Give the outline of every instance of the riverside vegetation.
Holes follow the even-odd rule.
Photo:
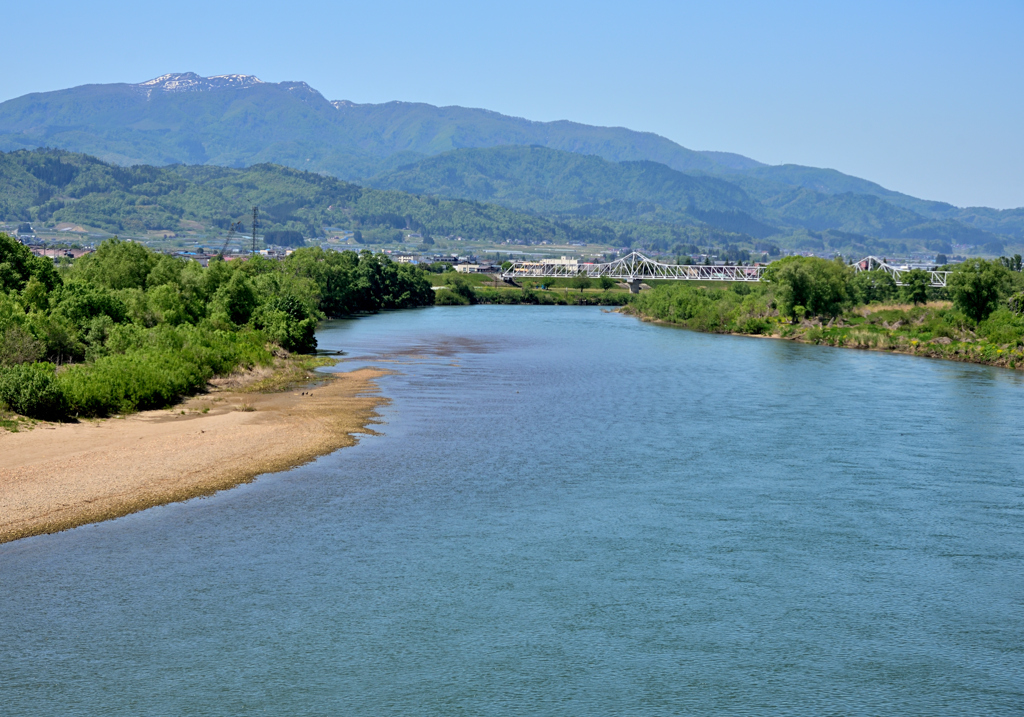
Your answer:
[[[621,306],[627,303],[630,295],[628,291],[618,288],[618,283],[609,278],[591,279],[585,276],[529,279],[523,280],[519,288],[513,288],[487,275],[446,272],[440,276],[438,282],[443,288],[439,289],[435,298],[435,304],[449,306],[479,304],[583,305]],[[507,261],[503,267],[509,266]]]
[[[103,242],[96,252],[61,270],[6,235],[0,233],[0,404],[19,415],[48,420],[94,417],[162,407],[203,389],[210,378],[244,368],[269,365],[293,352],[309,353],[317,346],[314,333],[317,322],[325,317],[433,304],[435,297],[426,273],[415,267],[393,263],[385,255],[302,248],[280,262],[255,257],[247,261],[212,260],[208,267],[152,252],[141,244],[114,239]]]
[[[946,288],[929,287],[929,273],[918,270],[903,274],[905,286],[897,286],[891,276],[880,270],[857,273],[841,261],[791,255],[768,266],[764,283],[712,287],[678,283],[660,286],[634,297],[627,310],[647,319],[663,321],[699,331],[769,336],[834,346],[887,350],[1015,368],[1024,367],[1024,279],[1019,256],[990,261],[976,259],[954,266]]]
[[[827,345],[883,349],[1018,368],[1024,364],[1024,278],[1019,257],[995,261],[973,260],[954,267],[946,289],[931,289],[926,271],[908,272],[901,288],[884,271],[858,272],[840,261],[791,256],[769,265],[762,284],[702,285],[670,282],[632,297],[608,277],[525,280],[521,288],[509,288],[488,277],[450,272],[432,275],[414,266],[392,263],[385,255],[302,248],[280,262],[255,257],[247,261],[212,260],[208,267],[153,252],[140,244],[114,239],[104,242],[97,251],[60,270],[6,235],[0,234],[0,405],[20,415],[45,420],[95,417],[162,407],[202,390],[210,378],[244,368],[270,365],[279,357],[311,352],[317,346],[314,333],[318,320],[353,313],[431,305],[506,304],[557,304],[628,305],[627,312],[701,331],[771,336]],[[18,424],[0,417],[9,428]]]

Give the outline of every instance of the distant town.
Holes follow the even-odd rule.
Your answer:
[[[465,242],[470,252],[436,252],[358,244],[350,231],[333,231],[324,237],[306,238],[304,246],[318,246],[327,251],[366,250],[384,254],[397,263],[412,264],[440,271],[450,269],[460,273],[494,274],[500,272],[502,261],[520,260],[578,264],[611,261],[632,251],[627,247],[609,249],[576,245],[560,248],[568,251],[576,250],[579,256],[554,255],[540,251],[538,246],[523,247],[534,251],[497,251],[493,244],[462,237],[446,237],[451,242]],[[253,253],[250,235],[239,234],[226,238],[189,236],[183,237],[173,232],[154,237],[125,239],[142,243],[163,254],[197,262],[204,267],[217,256],[227,261],[247,260]],[[36,255],[51,258],[56,265],[67,264],[95,250],[96,243],[112,235],[80,232],[62,236],[51,230],[37,234],[31,223],[21,222],[13,226],[0,224],[0,230],[16,238]],[[682,264],[766,266],[770,261],[767,252],[745,261],[708,252],[679,257],[666,256],[665,252],[649,251],[649,255]],[[905,256],[888,257],[890,263],[905,269],[925,269],[964,262],[967,256],[956,254],[952,255],[915,253]],[[263,235],[257,235],[256,253],[267,259],[281,260],[297,249],[265,242]],[[418,233],[405,235],[405,241],[417,247],[430,247]],[[779,254],[834,258],[838,254],[798,251]],[[193,247],[183,249],[181,239],[190,239]],[[842,257],[848,261],[859,261],[862,257]],[[969,252],[971,246],[955,247]],[[179,246],[167,246],[171,242]]]

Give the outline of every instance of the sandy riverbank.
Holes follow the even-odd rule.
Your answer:
[[[42,424],[16,433],[0,432],[0,543],[118,517],[157,505],[209,494],[246,482],[263,473],[284,470],[356,442],[353,433],[371,432],[367,427],[377,416],[375,409],[384,402],[373,380],[385,372],[372,369],[333,375],[317,386],[274,393],[251,393],[230,382],[167,410],[148,411],[126,417],[69,424]]]

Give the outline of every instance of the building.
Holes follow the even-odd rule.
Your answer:
[[[455,271],[459,273],[495,273],[500,271],[500,267],[492,264],[465,263],[454,265]]]

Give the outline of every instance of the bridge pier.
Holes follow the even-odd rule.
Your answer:
[[[640,291],[641,283],[642,283],[640,279],[633,279],[625,282],[628,286],[631,294],[638,294]]]

